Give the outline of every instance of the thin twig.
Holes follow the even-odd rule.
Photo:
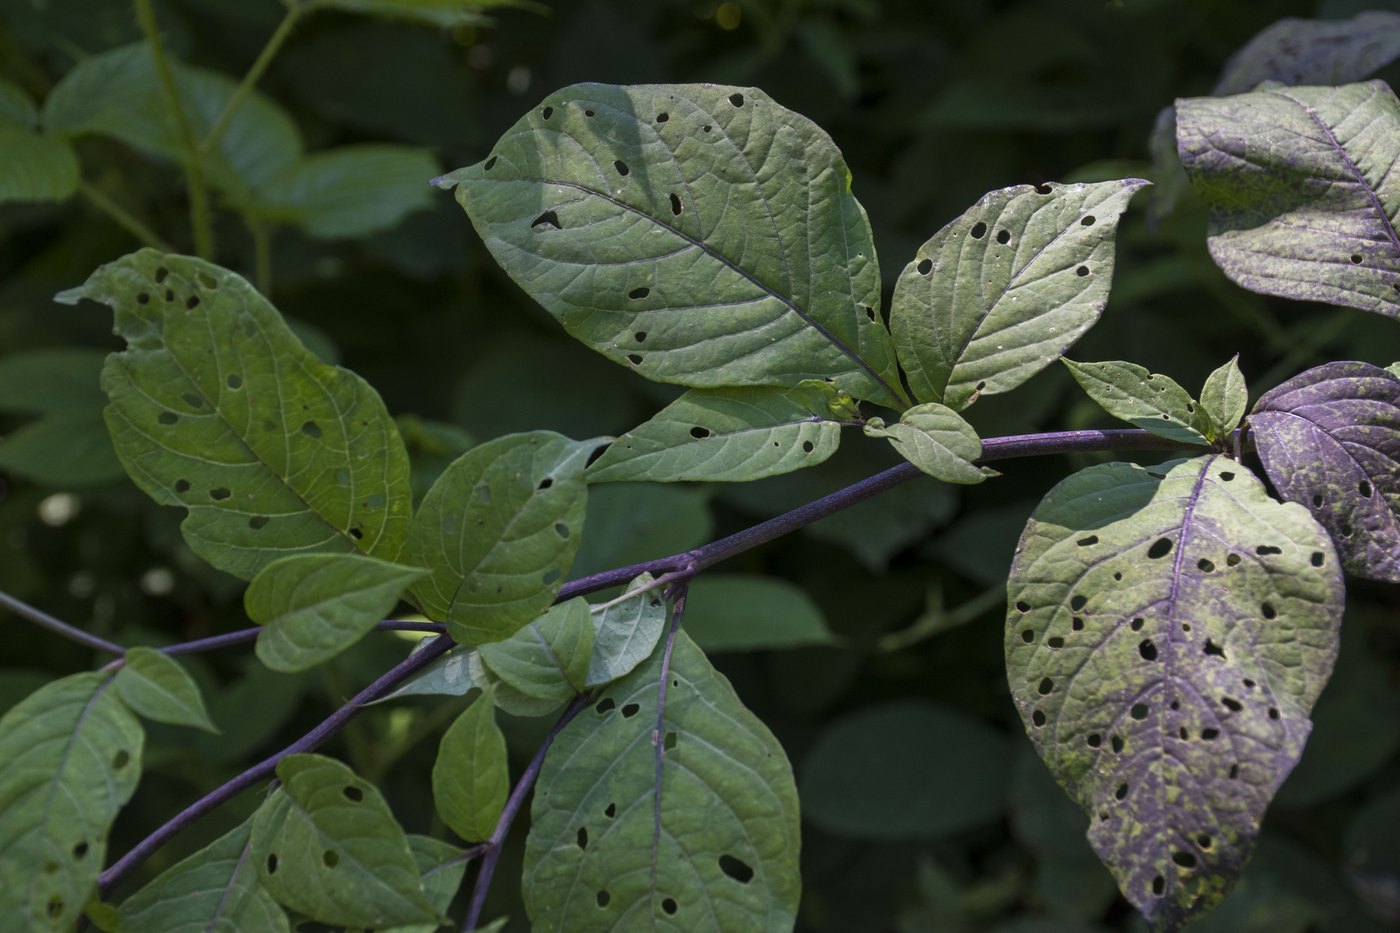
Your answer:
[[[305,10],[301,2],[291,2],[282,20],[263,48],[254,62],[224,106],[215,123],[199,146],[199,155],[204,156],[214,149],[229,124],[292,32]]]

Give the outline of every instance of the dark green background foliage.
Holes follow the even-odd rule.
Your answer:
[[[827,130],[842,150],[874,229],[887,296],[915,248],[987,191],[1020,183],[1154,178],[1123,219],[1109,309],[1072,354],[1077,360],[1129,359],[1192,387],[1235,352],[1255,394],[1321,361],[1353,358],[1384,366],[1400,357],[1400,334],[1383,316],[1264,297],[1233,286],[1206,254],[1206,207],[1188,193],[1169,211],[1147,147],[1156,114],[1176,97],[1210,94],[1230,53],[1279,16],[1341,17],[1386,4],[1343,0],[1240,5],[1178,0],[891,0],[595,0],[491,11],[491,18],[444,29],[323,11],[301,23],[258,86],[295,121],[307,152],[368,143],[413,147],[442,170],[479,161],[503,132],[547,93],[575,82],[712,82],[755,86]],[[1004,585],[1016,537],[1041,495],[1089,456],[1005,463],[998,481],[960,488],[921,479],[732,562],[693,586],[688,630],[785,748],[795,767],[804,814],[802,929],[1077,933],[1142,927],[1084,840],[1085,819],[1035,757],[1008,696],[1002,656]],[[97,134],[74,138],[86,191],[60,203],[4,204],[0,214],[0,588],[120,644],[167,644],[246,626],[240,583],[195,559],[179,536],[180,511],[159,508],[123,477],[102,425],[97,377],[103,354],[120,348],[104,308],[55,306],[50,298],[139,244],[95,204],[115,200],[179,251],[193,252],[183,180],[168,159]],[[351,367],[379,390],[410,447],[416,496],[463,449],[508,432],[547,428],[578,439],[626,432],[677,395],[577,346],[496,267],[449,194],[428,188],[395,201],[420,206],[408,215],[299,220],[295,211],[262,214],[263,258],[230,190],[214,195],[216,260],[261,282],[314,352]],[[1395,587],[1352,580],[1337,673],[1319,701],[1306,754],[1270,810],[1256,857],[1232,896],[1193,930],[1378,931],[1400,923],[1400,653]],[[377,632],[319,670],[272,674],[245,649],[187,657],[222,736],[151,726],[140,789],[118,818],[107,851],[119,854],[186,803],[297,736],[404,653],[402,640]],[[592,493],[577,574],[678,552],[806,501],[896,462],[885,445],[850,441],[822,468],[737,486],[602,486]],[[0,75],[41,102],[79,60],[141,39],[127,0],[0,0]],[[439,733],[465,705],[437,697],[375,707],[326,748],[379,788],[408,831],[442,835],[427,789]],[[187,64],[240,78],[284,14],[277,0],[162,0],[154,5],[171,54]],[[984,436],[1108,424],[1060,366],[1015,394],[981,401],[966,414]],[[91,652],[5,616],[0,711],[53,677],[92,667]],[[239,825],[260,801],[250,792],[217,811],[151,859],[142,880]],[[484,916],[523,915],[519,886],[524,827],[516,827]],[[546,728],[545,721],[501,716],[517,775]],[[24,369],[10,359],[41,349],[62,354]]]

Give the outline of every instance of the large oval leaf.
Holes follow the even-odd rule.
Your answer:
[[[353,372],[321,363],[297,340],[275,309],[241,277],[202,260],[144,249],[99,268],[84,285],[57,296],[69,304],[86,297],[113,307],[116,332],[127,339],[129,350],[108,356],[102,383],[111,401],[105,415],[120,459],[136,484],[160,504],[184,506],[189,513],[180,527],[192,550],[217,568],[247,580],[280,555],[311,551],[363,552],[392,561],[407,535],[411,506],[408,457],[392,420],[376,392]]]
[[[1249,856],[1267,803],[1297,761],[1311,727],[1308,714],[1334,663],[1342,601],[1341,569],[1327,535],[1303,507],[1270,499],[1261,482],[1240,465],[1214,454],[1148,468],[1118,462],[1085,469],[1058,484],[1035,510],[1022,537],[1010,575],[1006,651],[1012,693],[1032,740],[1056,777],[1090,815],[1089,841],[1115,875],[1125,895],[1156,928],[1171,928],[1218,902]]]
[[[1314,368],[1276,387],[1259,399],[1249,421],[1264,469],[1281,495],[1308,507],[1333,536],[1347,570],[1362,577],[1400,583],[1400,379],[1391,372],[1363,362],[1333,362]]]
[[[484,162],[444,176],[497,260],[516,281],[578,338],[606,356],[657,380],[694,386],[793,385],[805,378],[832,378],[855,396],[893,405],[902,399],[889,335],[880,319],[880,279],[867,217],[851,192],[851,174],[827,133],[755,89],[705,85],[589,86],[567,87],[543,101],[505,134]]]

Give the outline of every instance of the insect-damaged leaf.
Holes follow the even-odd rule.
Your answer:
[[[881,418],[869,419],[863,433],[872,438],[886,438],[903,457],[928,475],[949,483],[974,484],[982,482],[987,475],[972,462],[982,455],[981,441],[975,429],[954,410],[941,404],[930,402],[907,409],[898,421],[887,426]]]
[[[120,459],[135,483],[160,504],[184,506],[188,513],[180,528],[192,550],[217,568],[247,580],[278,556],[309,551],[363,552],[389,560],[396,558],[408,531],[411,503],[407,454],[381,399],[369,385],[350,371],[321,363],[297,340],[275,309],[241,277],[202,260],[144,249],[99,268],[83,286],[58,295],[59,301],[96,300],[114,308],[116,332],[127,339],[129,350],[108,356],[102,384],[111,401],[104,414]]]
[[[795,385],[803,379],[829,377],[854,396],[894,406],[902,400],[890,336],[879,316],[880,280],[868,220],[851,192],[851,175],[830,137],[809,120],[780,106],[757,89],[703,85],[614,86],[585,83],[552,94],[506,133],[485,161],[440,178],[442,187],[457,186],[457,198],[501,266],[576,337],[602,354],[655,380],[694,386]]]
[[[1330,532],[1348,571],[1371,579],[1400,582],[1400,417],[1400,376],[1361,361],[1331,362],[1295,377],[1260,397],[1249,419],[1261,461],[1270,480],[1285,498],[1305,505]]]
[[[1173,440],[1205,445],[1208,441],[1202,429],[1209,430],[1209,419],[1202,414],[1190,394],[1170,377],[1151,373],[1145,367],[1122,361],[1080,363],[1064,358],[1063,362],[1085,392],[1109,414],[1159,436]]]
[[[1341,570],[1327,534],[1300,505],[1271,500],[1258,478],[1228,459],[1213,455],[1151,467],[1114,462],[1084,470],[1059,483],[1035,510],[1022,536],[1009,578],[1006,654],[1012,693],[1031,739],[1060,783],[1090,815],[1089,842],[1115,875],[1126,897],[1159,929],[1171,929],[1218,902],[1249,857],[1266,806],[1299,757],[1311,726],[1308,713],[1332,669],[1342,605]]]
[[[1342,305],[1394,317],[1400,314],[1400,242],[1393,219],[1400,211],[1400,103],[1383,81],[1334,87],[1279,87],[1230,97],[1178,99],[1177,141],[1179,154],[1194,187],[1210,205],[1208,246],[1216,263],[1237,284],[1263,294]]]

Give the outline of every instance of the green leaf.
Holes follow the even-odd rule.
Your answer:
[[[426,836],[410,834],[407,838],[416,864],[420,872],[421,882],[428,900],[441,915],[446,915],[468,866],[468,862],[459,848],[448,843]],[[440,928],[438,924],[394,928],[394,933],[432,933]]]
[[[1226,437],[1238,426],[1248,408],[1248,392],[1246,383],[1238,364],[1238,353],[1232,359],[1211,373],[1206,379],[1201,391],[1200,402],[1201,412],[1208,417],[1213,432],[1208,432],[1212,441],[1217,441]]]
[[[667,676],[664,712],[657,709],[664,653],[656,651],[650,661],[610,687],[563,729],[547,753],[532,805],[532,824],[526,846],[523,891],[527,912],[536,931],[639,927],[790,931],[795,921],[800,882],[798,802],[790,767],[776,738],[748,710],[683,631],[677,635]]]
[[[68,411],[51,414],[30,422],[0,438],[0,469],[43,485],[56,488],[92,486],[110,482],[124,476],[99,407],[87,412]]]
[[[820,609],[803,590],[790,582],[774,578],[738,574],[706,573],[691,583],[688,593],[684,626],[686,632],[706,653],[790,648],[805,645],[831,644],[835,642]]]
[[[263,626],[256,643],[257,657],[272,670],[291,672],[309,669],[335,656],[365,635],[396,606],[405,589],[428,571],[354,554],[304,554],[281,558],[262,568],[244,593],[245,610],[251,620]]]
[[[1017,186],[991,192],[923,245],[897,280],[891,311],[891,329],[912,390],[919,401],[940,402],[959,412],[980,396],[1010,391],[1050,364],[1098,320],[1109,295],[1118,222],[1134,193],[1148,183],[1139,178],[1093,184]]]
[[[1136,364],[1119,361],[1080,363],[1064,358],[1062,361],[1085,392],[1110,415],[1157,435],[1176,441],[1206,445],[1210,441],[1196,426],[1200,421],[1195,401],[1186,390],[1168,376],[1151,373],[1145,368]]]
[[[1341,567],[1326,532],[1301,505],[1274,501],[1253,473],[1218,454],[1150,467],[1116,462],[1088,468],[1057,484],[1036,509],[1022,536],[1009,580],[1006,655],[1012,694],[1032,741],[1062,786],[1090,815],[1089,841],[1128,897],[1156,929],[1170,929],[1219,902],[1250,855],[1266,806],[1299,757],[1311,726],[1307,715],[1333,668],[1342,603]]]
[[[647,587],[654,582],[651,573],[645,573],[632,580],[623,595],[606,603],[590,607],[594,630],[592,651],[585,686],[590,688],[600,686],[625,676],[651,655],[666,625],[667,606],[660,590]]]
[[[383,702],[408,696],[430,695],[465,696],[473,687],[480,686],[475,682],[471,669],[474,652],[455,650],[441,656],[423,668],[419,674],[376,702]],[[428,639],[424,639],[414,651],[427,644]]]
[[[62,201],[76,192],[80,179],[80,166],[76,155],[69,143],[62,139],[43,135],[21,126],[0,122],[0,163],[7,167],[0,177],[0,202]]]
[[[704,85],[646,85],[627,87],[591,84],[569,87],[548,97],[506,133],[483,163],[444,176],[438,184],[451,187],[500,265],[574,336],[609,358],[656,380],[698,387],[753,385],[795,386],[803,379],[829,377],[854,396],[893,405],[903,402],[890,337],[879,317],[880,279],[868,222],[851,191],[851,175],[829,135],[808,120],[783,108],[757,89]]]
[[[451,464],[424,498],[414,521],[404,559],[428,569],[431,576],[413,589],[425,614],[446,622],[455,640],[468,645],[505,638],[549,607],[579,546],[587,497],[582,468],[597,442],[577,442],[548,431],[509,435],[478,446]]]
[[[972,484],[982,482],[987,475],[972,462],[980,457],[982,450],[979,436],[974,428],[952,409],[934,401],[912,407],[902,414],[899,422],[888,426],[879,418],[871,418],[864,427],[865,435],[875,438],[887,438],[900,454],[928,475],[949,483]]]
[[[835,393],[830,389],[804,386],[792,389],[761,388],[691,389],[644,424],[617,439],[587,471],[589,482],[644,481],[667,482],[692,481],[747,481],[780,474],[821,463],[835,451],[839,443],[840,426],[827,405]]]
[[[131,797],[138,780],[144,736],[138,721],[109,689],[111,678],[96,671],[69,676],[42,687],[0,718],[0,838],[6,841],[0,852],[0,915],[23,930],[71,930],[94,888],[105,857],[108,832],[121,806]]]
[[[269,893],[260,886],[250,854],[252,823],[251,818],[207,846],[171,867],[120,904],[119,911],[121,928],[128,931],[151,930],[196,930],[219,931],[256,930],[271,933],[290,933],[291,926],[286,915]]]
[[[213,733],[220,731],[210,719],[198,687],[182,666],[172,658],[152,648],[138,647],[128,650],[114,681],[113,690],[126,706],[139,715],[154,721],[194,727]]]
[[[32,99],[24,89],[10,80],[0,78],[0,125],[8,125],[28,129],[35,129],[38,121],[38,111]]]
[[[529,623],[504,640],[481,645],[479,651],[482,660],[494,674],[511,686],[530,696],[551,700],[565,700],[585,690],[593,646],[594,628],[588,603],[580,596],[552,607],[539,618]]]
[[[27,414],[98,413],[106,400],[100,386],[100,377],[106,354],[96,350],[62,348],[24,351],[0,357],[0,411]]]
[[[432,771],[432,791],[438,815],[453,832],[469,842],[485,841],[491,836],[503,810],[510,790],[509,771],[505,738],[495,719],[492,690],[488,687],[452,724],[443,735]]]
[[[1229,278],[1245,288],[1268,295],[1347,306],[1395,318],[1400,315],[1400,292],[1393,287],[1400,265],[1400,245],[1393,219],[1400,210],[1400,101],[1383,81],[1334,87],[1278,87],[1230,97],[1179,99],[1177,133],[1179,155],[1193,184],[1210,206],[1208,246],[1212,257]]]
[[[408,841],[378,790],[338,761],[317,755],[295,754],[280,760],[275,771],[282,784],[254,815],[251,846],[260,881],[280,904],[313,920],[336,925],[371,927],[438,922],[441,917],[425,897]]]
[[[83,286],[57,296],[69,304],[86,297],[113,307],[117,333],[128,340],[129,350],[108,356],[102,384],[111,400],[105,415],[120,459],[137,485],[160,504],[184,506],[189,511],[181,527],[190,549],[217,568],[247,580],[277,557],[305,551],[362,552],[388,560],[396,559],[409,528],[411,496],[406,453],[381,399],[367,383],[349,371],[320,363],[293,336],[274,308],[241,277],[201,260],[144,249],[100,268]]]

